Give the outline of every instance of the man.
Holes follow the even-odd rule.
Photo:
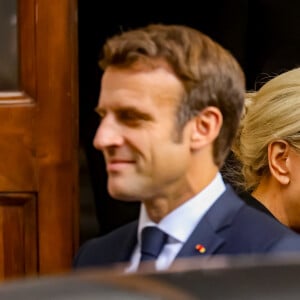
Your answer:
[[[172,25],[150,25],[145,28],[125,32],[108,40],[105,45],[100,66],[104,69],[98,106],[96,110],[102,119],[94,139],[94,146],[104,154],[108,176],[108,190],[112,197],[125,201],[142,201],[139,220],[124,226],[102,237],[91,240],[82,246],[74,261],[74,267],[107,266],[115,263],[128,262],[127,273],[136,271],[145,255],[154,262],[156,270],[168,269],[176,258],[217,254],[242,254],[300,250],[300,240],[296,235],[273,219],[245,205],[229,186],[225,186],[219,171],[227,155],[238,127],[244,101],[245,84],[243,72],[231,54],[205,35],[189,27]],[[148,231],[159,229],[163,242],[155,255],[144,250],[144,233]],[[149,245],[156,244],[155,238]]]

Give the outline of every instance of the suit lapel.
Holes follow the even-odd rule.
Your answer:
[[[122,262],[126,262],[129,261],[132,254],[137,243],[137,229],[138,223],[139,222],[135,221],[126,226],[120,235],[119,243],[115,250],[117,250],[115,254],[116,261]]]
[[[230,186],[227,186],[226,190],[213,205],[200,221],[194,230],[191,235],[178,254],[176,258],[180,258],[192,256],[200,256],[213,254],[218,252],[218,250],[226,241],[223,234],[224,230],[229,230],[235,215],[244,204],[237,196]]]
[[[205,217],[198,225],[180,251],[177,256],[178,258],[182,257],[201,256],[210,254],[214,253],[217,248],[224,243],[223,238],[218,235],[208,222]]]

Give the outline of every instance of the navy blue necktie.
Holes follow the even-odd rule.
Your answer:
[[[167,240],[168,235],[162,231],[158,228],[153,226],[148,226],[143,229],[141,235],[141,257],[140,261],[143,262],[147,261],[151,261],[153,262],[152,267],[151,269],[155,270],[155,266],[154,265],[155,261],[159,255]],[[150,265],[151,264],[147,263],[148,267],[147,268],[148,271],[150,269]],[[139,269],[141,269],[140,266]]]

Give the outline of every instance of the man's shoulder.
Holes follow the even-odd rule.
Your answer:
[[[126,254],[131,252],[136,243],[137,227],[138,221],[134,221],[120,227],[105,235],[91,239],[85,242],[80,248],[74,259],[73,264],[74,268],[86,266],[103,265],[111,263],[119,262],[124,261],[128,258]]]
[[[263,251],[269,252],[292,251],[300,251],[300,235],[296,233],[291,229],[281,223],[274,217],[260,210],[249,205],[242,199],[230,187],[228,196],[232,196],[230,201],[235,201],[239,202],[238,207],[234,215],[231,230],[236,237],[238,236],[241,243],[245,245],[247,244],[252,245],[253,249],[256,247]]]
[[[136,235],[137,227],[137,221],[133,221],[133,222],[128,223],[117,228],[106,234],[92,239],[87,241],[84,245],[91,246],[101,246],[104,244],[110,243],[114,243],[116,241],[121,241],[118,239],[122,238],[123,239],[124,237],[134,231]]]
[[[256,229],[261,228],[260,231],[269,230],[272,228],[276,231],[289,234],[289,233],[293,233],[292,230],[282,224],[274,217],[261,210],[246,203],[237,193],[230,185],[228,185],[225,194],[224,192],[223,200],[227,201],[226,206],[236,207],[235,214],[235,222],[239,223],[240,225],[244,225],[248,228]]]

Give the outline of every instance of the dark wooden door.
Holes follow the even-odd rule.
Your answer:
[[[70,269],[72,258],[78,245],[78,167],[77,163],[78,139],[77,89],[78,85],[77,72],[77,0],[18,0],[17,9],[18,81],[17,89],[0,90],[0,280],[37,274],[51,274],[65,271]]]

